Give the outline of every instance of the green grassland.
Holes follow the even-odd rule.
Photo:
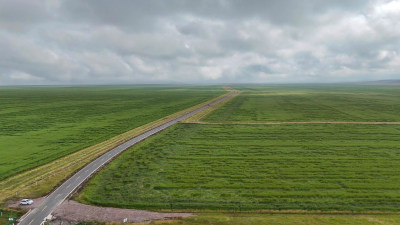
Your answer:
[[[180,221],[155,221],[145,224],[156,225],[233,225],[286,225],[290,224],[297,225],[308,225],[312,224],[331,225],[383,225],[381,224],[390,225],[400,224],[400,215],[329,215],[307,214],[266,214],[244,213],[231,214],[213,213],[203,213],[198,215],[200,216],[185,218]]]
[[[400,121],[400,86],[355,86],[345,85],[341,86],[323,85],[314,86],[300,85],[278,85],[274,86],[239,86],[234,88],[244,91],[241,94],[223,106],[207,116],[202,120],[210,122],[282,122],[305,121]]]
[[[157,135],[152,137],[127,151],[97,174],[78,197],[80,201],[100,205],[133,208],[156,209],[193,209],[248,210],[266,209],[277,210],[291,210],[295,209],[310,210],[400,211],[400,125],[313,124],[279,125],[220,125],[178,124]]]
[[[90,87],[0,87],[0,180],[22,171],[28,170],[102,141],[129,130],[208,100],[226,92],[222,88],[213,86],[204,87],[196,86],[94,86]]]

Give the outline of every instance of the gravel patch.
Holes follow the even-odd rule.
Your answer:
[[[54,219],[59,222],[54,222],[60,225],[60,221],[75,223],[81,221],[117,222],[123,223],[125,218],[127,223],[138,223],[147,222],[155,220],[159,220],[180,219],[184,217],[196,216],[191,213],[163,213],[144,210],[126,209],[107,207],[101,207],[82,204],[72,200],[67,200],[60,204],[52,214]],[[25,209],[33,209],[39,206],[45,200],[45,196],[40,198],[34,199],[34,203],[31,205],[19,205],[19,200],[9,201],[7,204],[8,207]]]
[[[108,207],[101,207],[93,206],[82,204],[72,200],[68,200],[70,201],[65,201],[53,212],[53,216],[58,220],[63,220],[76,222],[79,221],[90,221],[117,222],[122,222],[126,218],[128,223],[136,223],[149,221],[156,220],[179,219],[185,217],[195,216],[191,213],[165,213],[153,212],[144,210],[124,209]]]

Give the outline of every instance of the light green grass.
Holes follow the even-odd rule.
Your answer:
[[[81,201],[101,205],[132,208],[161,209],[210,209],[247,210],[262,209],[285,210],[301,209],[306,210],[349,210],[364,211],[368,210],[395,211],[400,210],[400,125],[336,125],[332,124],[284,125],[216,125],[178,124],[155,136],[124,153],[92,179],[79,197]]]
[[[400,224],[400,215],[326,215],[304,214],[246,214],[242,213],[236,214],[223,214],[201,214],[196,217],[185,218],[181,221],[155,221],[150,223],[150,225],[313,225],[311,224],[320,225],[386,225],[393,225]]]
[[[223,88],[212,86],[205,87],[187,86],[94,86],[90,87],[0,87],[0,180],[23,171],[42,165],[64,156],[105,140],[129,130],[208,100],[224,93]]]
[[[295,85],[282,85],[280,86],[239,86],[234,88],[244,91],[240,95],[205,117],[204,116],[203,121],[214,122],[282,122],[305,121],[400,121],[400,86],[339,86],[321,85],[317,86]]]

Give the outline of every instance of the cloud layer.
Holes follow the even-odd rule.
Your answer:
[[[118,1],[98,0],[53,0],[41,1],[19,0],[0,0],[0,85],[61,84],[176,83],[282,83],[307,82],[332,82],[395,79],[400,79],[400,1],[318,0],[299,1],[295,0],[251,0],[160,1],[156,0],[137,1],[125,0]]]

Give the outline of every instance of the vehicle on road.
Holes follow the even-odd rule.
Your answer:
[[[23,199],[20,201],[20,205],[32,205],[33,204],[33,200],[29,199]]]

